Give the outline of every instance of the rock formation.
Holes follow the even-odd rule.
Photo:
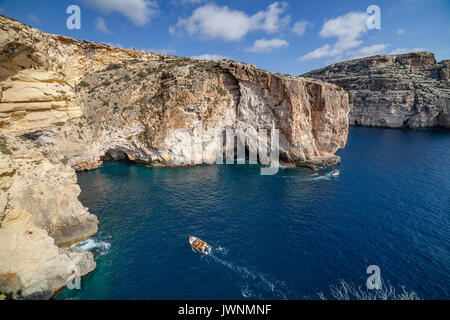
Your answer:
[[[350,124],[357,126],[369,126],[395,128],[450,128],[450,59],[437,63],[433,54],[425,52],[415,52],[401,55],[381,55],[338,63],[325,68],[310,72],[302,76],[323,80],[327,82],[338,84],[348,92],[351,111],[349,116]]]
[[[61,154],[53,147],[40,144],[2,132],[0,138],[0,244],[0,291],[15,299],[28,298],[44,299],[52,296],[54,291],[65,285],[71,278],[73,272],[81,276],[93,270],[95,266],[92,254],[76,248],[66,248],[71,244],[86,239],[97,232],[97,218],[88,212],[77,199],[80,189],[76,182],[76,174],[67,164]]]
[[[71,269],[75,266],[82,276],[96,267],[91,254],[69,246],[96,234],[98,221],[77,199],[80,190],[76,183],[75,170],[96,169],[106,159],[127,159],[148,165],[181,166],[214,162],[216,155],[225,151],[218,139],[228,129],[239,130],[258,140],[259,129],[280,129],[280,160],[291,165],[317,167],[337,164],[340,160],[334,153],[345,146],[348,133],[348,94],[338,86],[320,81],[273,74],[245,64],[228,61],[212,62],[166,56],[141,51],[113,48],[105,45],[77,41],[66,37],[47,34],[5,17],[0,17],[0,240],[0,292],[12,298],[48,298],[72,278]]]

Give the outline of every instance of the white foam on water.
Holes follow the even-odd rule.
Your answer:
[[[340,172],[339,170],[334,170],[336,171],[332,171],[326,174],[321,176],[308,178],[304,179],[305,180],[311,181],[320,180],[330,180],[339,176]],[[311,176],[318,175],[319,174],[315,174]]]
[[[241,287],[241,293],[244,298],[250,298],[255,295],[254,294],[250,289],[248,285],[245,285]]]
[[[94,239],[93,237],[75,245],[74,246],[82,249],[86,251],[97,251],[101,256],[107,254],[111,246],[109,242]]]
[[[213,254],[209,256],[230,270],[235,272],[241,275],[243,280],[249,281],[241,288],[241,292],[243,296],[251,294],[253,297],[254,295],[253,291],[250,288],[250,286],[257,288],[261,288],[266,291],[270,291],[277,297],[287,300],[286,296],[280,287],[284,287],[281,282],[277,281],[271,281],[267,279],[264,275],[257,273],[252,272],[245,267],[241,267],[219,258]],[[253,281],[257,282],[252,285]]]
[[[335,170],[333,171],[326,173],[328,174],[323,174],[321,175],[317,172],[307,176],[308,177],[303,178],[296,176],[291,175],[287,176],[283,175],[277,175],[276,177],[278,178],[295,180],[300,181],[312,181],[327,180],[331,180],[336,178],[340,176],[340,172],[339,170]]]
[[[211,248],[215,251],[213,252],[215,252],[219,253],[225,256],[227,255],[229,250],[226,248],[220,246],[216,248],[216,247]]]

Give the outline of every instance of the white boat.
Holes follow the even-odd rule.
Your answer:
[[[209,255],[211,253],[212,249],[207,243],[196,237],[190,236],[189,238],[189,242],[193,249],[194,249],[200,253],[205,255]]]

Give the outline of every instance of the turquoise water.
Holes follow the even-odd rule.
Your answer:
[[[338,168],[316,171],[304,169],[284,169],[275,176],[261,176],[258,166],[204,166],[189,168],[164,168],[154,169],[122,162],[108,163],[98,170],[79,174],[78,178],[82,191],[80,199],[101,221],[99,234],[81,245],[96,255],[97,269],[82,280],[82,290],[64,290],[57,299],[318,299],[317,292],[328,293],[330,285],[339,283],[340,278],[363,287],[368,276],[365,271],[369,265],[379,265],[384,280],[396,287],[404,286],[425,299],[450,299],[450,134],[430,131],[418,132],[363,128],[352,128],[346,149],[339,151],[343,162]],[[202,256],[192,251],[188,243],[189,234],[198,236],[213,246],[213,256]],[[330,172],[339,169],[339,177],[333,177]]]

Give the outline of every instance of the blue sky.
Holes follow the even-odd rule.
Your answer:
[[[276,72],[298,75],[338,61],[381,53],[399,53],[415,50],[434,51],[438,60],[450,59],[450,0],[440,0],[335,1],[329,0],[302,1],[246,0],[213,1],[205,0],[69,0],[0,0],[0,13],[50,33],[62,34],[77,39],[105,43],[116,46],[148,50],[188,57],[224,57],[253,64],[260,68]],[[68,30],[66,26],[66,9],[71,3],[81,7],[81,30]],[[377,5],[381,10],[381,29],[368,30],[366,9],[371,5]]]

